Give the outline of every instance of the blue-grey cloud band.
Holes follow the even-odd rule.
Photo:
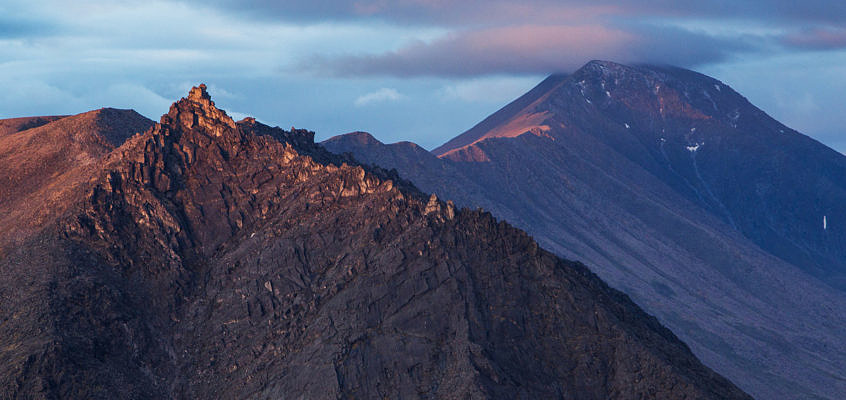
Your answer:
[[[297,21],[378,21],[399,24],[415,24],[441,27],[450,31],[445,36],[428,42],[414,41],[395,49],[379,53],[314,54],[298,61],[284,70],[306,71],[331,76],[434,76],[455,77],[497,74],[533,74],[572,70],[587,60],[598,58],[612,59],[623,62],[665,64],[693,67],[730,60],[735,57],[752,54],[775,54],[811,50],[838,50],[846,47],[846,31],[839,27],[846,21],[846,3],[816,0],[799,2],[778,0],[762,1],[729,1],[721,0],[686,2],[656,0],[648,1],[555,1],[541,0],[519,1],[486,1],[404,0],[389,2],[380,0],[340,1],[259,1],[246,8],[228,0],[218,0],[215,4],[258,17]],[[737,25],[759,27],[759,33],[748,29],[736,29]],[[720,22],[730,22],[735,28],[722,28]],[[703,20],[711,29],[700,28]]]

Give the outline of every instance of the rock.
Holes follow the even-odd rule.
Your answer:
[[[482,212],[444,208],[434,195],[427,198],[391,171],[362,166],[313,144],[313,132],[272,128],[248,121],[237,124],[215,107],[201,85],[173,106],[157,126],[131,140],[90,175],[93,182],[66,206],[67,213],[48,221],[19,247],[3,247],[0,321],[15,321],[0,324],[0,385],[10,397],[119,398],[613,398],[720,399],[749,398],[733,384],[702,365],[682,342],[618,291],[609,288],[582,264],[566,261],[540,249],[528,235]],[[149,176],[168,179],[167,189],[150,183]],[[358,188],[353,196],[338,196],[338,187]],[[429,213],[445,214],[448,218],[420,218]],[[360,191],[364,183],[382,190]]]
[[[440,211],[440,204],[436,195],[433,192],[429,198],[428,202],[424,211],[424,215],[427,215],[431,213],[435,213]]]

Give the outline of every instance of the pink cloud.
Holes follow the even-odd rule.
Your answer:
[[[337,59],[316,59],[311,62],[320,68],[332,70],[337,74],[369,74],[383,72],[399,75],[470,75],[492,71],[513,72],[525,71],[527,63],[533,63],[533,69],[544,72],[578,67],[584,60],[618,52],[634,41],[635,37],[629,33],[600,26],[543,26],[525,25],[457,32],[431,43],[416,42],[395,51],[382,54],[341,57]]]
[[[331,58],[321,57],[312,58],[301,65],[302,69],[339,75],[450,76],[466,76],[492,74],[543,74],[572,71],[591,59],[611,59],[621,62],[649,62],[677,64],[685,66],[722,59],[742,44],[726,42],[684,31],[669,31],[665,29],[625,30],[598,24],[578,25],[518,25],[455,31],[443,38],[430,42],[416,41],[396,50],[378,54],[352,55]]]
[[[824,49],[822,50],[833,49],[846,48],[846,29],[842,28],[816,28],[799,32],[785,36],[782,41],[783,43],[793,47],[812,49]]]
[[[519,24],[526,21],[538,24],[559,24],[567,22],[583,21],[607,16],[624,14],[624,10],[617,5],[586,2],[537,1],[479,0],[466,0],[459,2],[448,0],[360,0],[352,3],[352,14],[383,18],[389,20],[410,20],[434,22],[456,26]]]

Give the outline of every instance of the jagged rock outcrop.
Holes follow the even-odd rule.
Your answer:
[[[79,194],[61,215],[0,254],[0,364],[0,385],[9,397],[60,398],[435,398],[749,398],[742,391],[701,364],[672,333],[578,263],[564,261],[539,248],[529,236],[481,211],[461,210],[419,192],[392,172],[360,166],[313,143],[313,132],[273,129],[250,119],[236,123],[212,103],[202,85],[174,105],[155,127],[126,141],[79,183]]]

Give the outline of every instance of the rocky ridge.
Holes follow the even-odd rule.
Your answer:
[[[391,172],[357,165],[314,144],[312,132],[271,128],[249,119],[237,123],[215,107],[202,85],[174,105],[155,127],[126,141],[79,183],[79,193],[61,215],[1,254],[0,361],[0,385],[9,397],[70,398],[254,397],[335,398],[342,397],[461,398],[748,398],[740,389],[702,365],[674,335],[619,292],[609,288],[581,264],[564,261],[539,248],[529,236],[481,211],[459,210],[431,195],[428,199]]]

